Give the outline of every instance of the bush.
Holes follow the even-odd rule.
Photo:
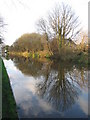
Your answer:
[[[35,58],[35,54],[33,52],[32,57],[33,58]]]
[[[47,53],[45,57],[48,58],[51,56]]]
[[[29,55],[32,59],[32,53],[31,53]]]

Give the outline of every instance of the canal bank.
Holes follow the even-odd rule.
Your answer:
[[[18,119],[18,117],[16,107],[15,99],[14,98],[10,84],[10,82],[6,69],[4,65],[4,63],[0,57],[0,61],[2,61],[2,116],[3,120],[5,118],[14,118]]]

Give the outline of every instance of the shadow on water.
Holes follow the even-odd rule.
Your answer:
[[[65,112],[67,110],[71,109],[72,107],[76,102],[79,98],[79,94],[80,96],[82,92],[82,89],[86,90],[88,87],[88,77],[87,73],[88,69],[82,66],[78,66],[71,63],[65,62],[64,63],[59,61],[53,61],[47,60],[44,62],[42,62],[38,60],[33,60],[29,58],[19,57],[15,57],[11,56],[10,58],[14,63],[17,68],[24,74],[30,76],[34,76],[32,77],[38,78],[38,80],[35,86],[37,89],[37,90],[36,94],[42,99],[43,99],[52,106],[53,106],[54,109],[61,112]]]

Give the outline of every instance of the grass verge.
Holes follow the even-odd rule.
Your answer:
[[[8,118],[12,118],[12,119],[16,118],[14,119],[18,120],[18,115],[16,109],[16,105],[14,97],[12,91],[10,84],[10,81],[5,67],[4,64],[3,59],[2,62],[2,117],[3,119]]]

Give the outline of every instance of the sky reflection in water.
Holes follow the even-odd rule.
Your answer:
[[[57,117],[88,117],[88,88],[88,73],[87,68],[81,67],[80,68],[75,66],[76,65],[70,65],[64,64],[60,65],[60,63],[53,62],[49,61],[42,63],[38,61],[29,60],[24,58],[15,58],[11,60],[10,59],[8,60],[4,59],[4,62],[8,72],[10,79],[10,81],[18,109],[18,114],[20,118],[24,118],[41,117],[52,117],[50,118]]]

